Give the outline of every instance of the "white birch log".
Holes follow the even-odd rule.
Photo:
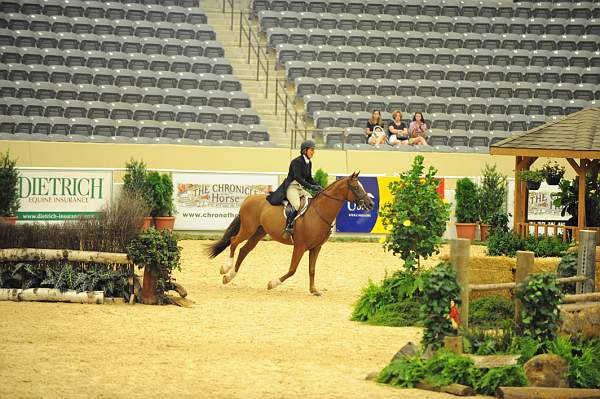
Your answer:
[[[127,258],[127,254],[123,253],[98,252],[92,251],[84,251],[60,249],[17,248],[11,248],[9,249],[0,249],[0,261],[28,261],[51,260],[61,260],[79,262],[88,262],[104,264],[131,264],[132,262]]]
[[[6,289],[0,289],[0,300],[27,301],[63,302],[93,304],[103,304],[104,300],[104,291],[96,291],[78,292],[74,290],[69,290],[62,292],[58,289],[46,288],[34,288],[22,290]]]

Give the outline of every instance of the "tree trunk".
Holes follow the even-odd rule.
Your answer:
[[[127,258],[127,254],[123,253],[116,253],[72,250],[60,249],[17,248],[11,248],[9,249],[0,249],[0,262],[5,261],[30,261],[53,260],[59,260],[79,262],[85,262],[107,264],[131,264],[132,262]]]
[[[47,288],[34,288],[22,290],[18,289],[4,289],[0,288],[0,300],[25,301],[69,302],[74,303],[99,304],[103,304],[104,300],[104,291],[97,291],[77,292],[74,290],[61,291],[57,289]]]
[[[157,277],[153,275],[150,271],[150,266],[146,265],[144,269],[143,285],[142,290],[142,303],[150,305],[154,305],[158,304],[158,299],[156,291],[157,285]]]
[[[596,399],[600,398],[600,389],[587,389],[565,388],[553,388],[531,387],[499,387],[496,392],[496,395],[501,399]]]

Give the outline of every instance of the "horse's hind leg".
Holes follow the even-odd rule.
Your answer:
[[[235,265],[235,269],[231,270],[227,274],[223,276],[223,284],[229,283],[235,276],[239,270],[241,264],[249,252],[253,250],[257,244],[266,234],[265,230],[260,225],[255,233],[248,240],[244,246],[240,250]]]
[[[251,237],[256,232],[258,227],[260,227],[258,223],[254,223],[250,224],[247,220],[241,219],[241,223],[240,228],[238,234],[232,237],[230,243],[230,253],[227,265],[223,265],[220,270],[220,274],[226,274],[232,270],[234,263],[233,261],[237,247],[240,244]]]

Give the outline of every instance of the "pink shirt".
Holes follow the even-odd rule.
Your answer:
[[[427,125],[424,123],[419,127],[417,127],[416,121],[412,121],[409,126],[409,132],[412,133],[414,132],[416,136],[417,135],[422,136],[427,129]]]

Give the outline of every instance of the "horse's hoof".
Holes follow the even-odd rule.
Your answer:
[[[223,266],[225,265],[221,266],[220,270],[220,274],[222,274],[222,275],[226,274],[230,271],[231,267],[229,266]]]
[[[225,285],[230,282],[229,281],[229,280],[227,275],[224,275],[222,279],[223,284]]]
[[[322,293],[319,291],[314,291],[310,293],[313,295],[316,296],[322,296]]]
[[[281,282],[279,279],[275,279],[275,280],[270,281],[267,286],[267,289],[270,290],[275,288],[282,283]]]

